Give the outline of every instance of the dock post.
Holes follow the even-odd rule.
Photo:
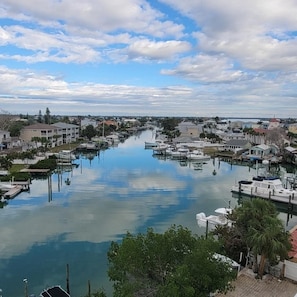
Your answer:
[[[70,291],[69,280],[69,264],[67,264],[66,267],[66,289],[68,294],[70,295]]]
[[[88,280],[88,297],[91,297],[91,287],[90,280]]]
[[[289,201],[288,206],[288,210],[291,210],[292,208],[291,199],[291,195],[289,195]]]

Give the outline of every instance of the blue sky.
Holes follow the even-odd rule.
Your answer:
[[[44,113],[48,106],[52,114],[73,115],[185,116],[260,117],[297,118],[297,2],[293,0],[160,0],[86,0],[82,1],[64,0],[2,0],[0,4],[0,112],[38,114],[39,110]]]

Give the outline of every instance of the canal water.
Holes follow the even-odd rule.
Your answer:
[[[206,162],[199,170],[195,169],[192,163],[181,163],[177,160],[159,159],[152,155],[152,150],[144,149],[144,142],[155,140],[152,131],[145,131],[140,134],[129,138],[118,146],[95,154],[82,155],[74,162],[78,165],[71,170],[53,174],[50,183],[48,179],[33,179],[29,192],[23,192],[8,203],[0,212],[0,287],[3,297],[17,297],[24,296],[25,285],[28,285],[28,295],[39,295],[43,289],[58,284],[66,289],[66,266],[69,265],[70,292],[72,297],[81,297],[87,294],[89,281],[93,290],[104,288],[108,296],[112,296],[112,287],[107,278],[107,251],[112,241],[120,240],[127,231],[134,233],[145,232],[148,227],[152,227],[157,232],[163,232],[174,224],[189,228],[194,234],[203,235],[206,229],[197,226],[195,214],[202,211],[209,215],[218,207],[235,207],[238,203],[237,197],[233,197],[230,190],[235,182],[255,175],[255,169],[244,166],[233,165],[217,159]],[[297,223],[296,216],[288,217],[285,211],[279,214],[288,230]],[[68,178],[71,184],[65,183]],[[27,279],[27,284],[22,280]],[[216,175],[212,174],[215,169]]]

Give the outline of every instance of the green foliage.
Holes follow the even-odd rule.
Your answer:
[[[87,137],[90,141],[91,139],[91,138],[97,135],[97,132],[93,125],[88,125],[84,130],[82,130],[81,134],[83,137]]]
[[[107,297],[106,292],[105,294],[104,290],[100,290],[96,291],[96,292],[85,295],[84,297]]]
[[[241,234],[243,240],[246,244],[252,250],[254,255],[261,255],[261,259],[258,274],[261,279],[264,272],[266,258],[272,263],[276,263],[278,258],[282,259],[282,260],[286,258],[291,248],[291,245],[289,233],[285,231],[282,221],[278,217],[278,213],[275,206],[272,202],[258,198],[253,199],[244,202],[241,207],[235,209],[234,213],[235,227]]]
[[[10,170],[8,169],[12,166],[12,162],[10,158],[6,157],[0,157],[0,168],[2,168],[8,170]]]
[[[47,169],[54,170],[56,167],[57,163],[55,158],[49,158],[47,159],[41,160],[36,163],[29,166],[30,169]]]
[[[209,292],[220,291],[225,291],[230,289],[230,282],[235,276],[234,272],[230,270],[230,265],[214,259],[213,254],[219,250],[218,243],[211,238],[207,239],[200,237],[193,236],[187,228],[173,226],[163,234],[154,233],[153,229],[148,229],[146,234],[133,235],[128,232],[121,243],[112,242],[108,253],[109,267],[108,274],[110,278],[114,283],[114,297],[127,296],[208,296]]]
[[[20,136],[20,132],[21,130],[24,126],[24,124],[22,122],[18,121],[13,121],[15,122],[11,122],[9,128],[10,136],[13,137],[18,137]]]
[[[47,124],[51,124],[51,120],[50,111],[48,107],[47,106],[44,117],[44,122]]]
[[[234,225],[231,229],[229,226],[223,225],[218,225],[213,232],[213,234],[218,236],[218,240],[222,243],[222,247],[223,245],[227,256],[238,261],[240,258],[240,252],[247,256],[248,250],[248,248],[246,243],[241,232],[240,232],[239,228],[234,227]],[[244,267],[245,265],[245,257],[243,257],[243,262],[241,263]]]
[[[161,121],[161,124],[164,130],[169,131],[174,131],[180,122],[181,120],[177,118],[166,118]]]

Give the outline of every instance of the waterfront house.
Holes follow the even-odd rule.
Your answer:
[[[48,142],[49,146],[53,147],[56,146],[56,141],[58,134],[58,127],[51,125],[39,123],[23,127],[20,132],[20,138],[23,142],[27,143],[31,143],[32,146],[41,146],[41,143],[37,141],[37,139],[43,139]],[[36,140],[34,144],[34,139]]]
[[[223,148],[224,149],[230,151],[234,151],[232,152],[236,153],[239,151],[245,151],[251,148],[252,146],[252,145],[248,140],[240,139],[232,139],[228,141],[227,141]]]
[[[246,155],[245,156],[246,159],[255,160],[261,160],[265,159],[269,160],[273,157],[278,153],[276,145],[272,146],[264,144],[263,144],[260,145],[252,146],[249,150],[248,154]]]

